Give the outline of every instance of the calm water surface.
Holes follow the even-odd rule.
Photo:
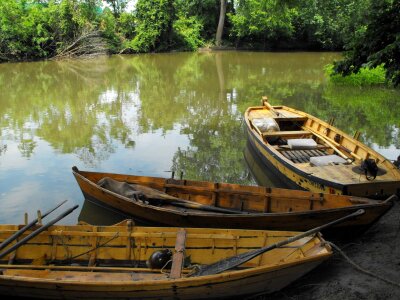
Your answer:
[[[70,170],[75,164],[80,169],[165,177],[170,177],[172,170],[188,179],[254,184],[258,181],[270,185],[282,184],[260,174],[256,162],[246,147],[246,138],[243,130],[242,116],[246,107],[260,104],[261,96],[268,95],[273,105],[284,104],[307,112],[326,120],[335,116],[335,125],[352,135],[357,130],[362,132],[362,140],[390,159],[395,159],[400,152],[400,111],[399,90],[376,88],[354,88],[331,86],[324,75],[324,66],[341,57],[335,53],[282,53],[220,52],[216,53],[179,53],[120,56],[90,60],[0,64],[0,223],[22,223],[25,211],[33,219],[38,209],[46,211],[65,198],[70,201],[59,212],[76,203],[81,207],[62,222],[71,224],[81,220],[96,223],[112,223],[122,217],[85,202]]]

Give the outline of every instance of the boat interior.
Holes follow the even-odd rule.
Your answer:
[[[353,206],[358,204],[367,205],[373,205],[381,203],[380,201],[345,195],[339,195],[325,194],[308,191],[272,188],[225,183],[218,183],[186,180],[182,179],[169,179],[154,177],[112,174],[78,171],[95,185],[107,178],[111,181],[124,183],[124,188],[119,190],[115,189],[111,191],[137,203],[139,199],[129,196],[139,189],[143,193],[145,202],[139,200],[139,205],[152,205],[185,213],[209,214],[209,213],[225,215],[230,212],[213,211],[212,208],[216,207],[231,210],[230,213],[282,213],[326,210]],[[207,205],[211,210],[201,207],[197,208],[187,204]]]
[[[188,277],[199,265],[210,264],[227,257],[233,256],[279,242],[297,234],[296,232],[219,229],[201,229],[191,228],[185,229],[173,228],[141,227],[135,226],[132,220],[127,220],[113,226],[94,226],[86,224],[74,225],[55,225],[46,230],[23,245],[16,251],[0,260],[1,275],[31,277],[73,281],[114,281],[157,280],[172,278]],[[290,263],[309,257],[331,253],[329,247],[322,244],[319,235],[315,235],[298,240],[280,248],[269,251],[243,264],[237,269],[244,269],[262,266],[273,266]],[[0,225],[0,241],[4,241],[24,225]],[[161,266],[159,259],[155,263],[150,259],[158,251],[164,252],[168,248],[170,256],[166,255]],[[185,253],[180,258],[178,253]],[[32,232],[28,231],[24,236]]]
[[[357,131],[353,139],[333,126],[333,119],[326,123],[307,114],[285,106],[271,106],[263,96],[262,106],[254,107],[248,110],[247,117],[253,130],[259,134],[265,144],[269,145],[287,161],[307,173],[335,182],[349,184],[356,184],[373,180],[380,181],[400,181],[400,171],[389,161],[379,154],[358,141],[359,135]],[[362,165],[365,161],[369,161],[376,167],[377,171],[373,172],[369,168],[366,175]]]

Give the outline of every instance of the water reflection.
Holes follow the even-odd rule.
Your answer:
[[[249,106],[257,105],[262,95],[268,95],[273,104],[285,104],[308,112],[326,120],[335,115],[338,128],[350,133],[360,129],[364,141],[393,158],[397,158],[399,145],[399,119],[395,116],[399,109],[399,91],[376,88],[366,89],[334,87],[327,84],[323,67],[340,56],[334,53],[287,53],[217,52],[213,53],[173,53],[136,55],[73,61],[0,64],[0,209],[8,213],[0,216],[0,222],[13,222],[21,219],[24,210],[35,211],[39,206],[43,209],[51,208],[52,202],[67,198],[78,204],[83,204],[82,196],[70,172],[71,166],[76,165],[80,168],[116,172],[168,177],[167,171],[184,172],[184,177],[190,179],[251,184],[255,183],[243,157],[246,139],[241,123],[244,110]],[[77,220],[76,214],[65,221],[73,222]]]
[[[113,225],[130,218],[132,218],[114,210],[96,204],[87,200],[84,200],[81,211],[78,218],[78,222],[84,222],[93,225]]]
[[[246,142],[246,146],[243,152],[244,158],[248,168],[250,170],[251,174],[255,180],[255,184],[267,187],[290,188],[295,188],[291,185],[282,177],[272,171],[274,169],[269,169],[265,167],[265,165],[261,160],[250,144]]]

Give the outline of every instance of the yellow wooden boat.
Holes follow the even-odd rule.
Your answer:
[[[83,193],[85,199],[109,207],[150,225],[251,229],[259,229],[305,231],[349,214],[360,209],[364,209],[366,214],[335,226],[324,232],[333,234],[337,237],[345,236],[351,238],[370,226],[389,210],[397,197],[393,195],[383,201],[344,195],[324,194],[306,191],[222,183],[198,181],[109,173],[83,171],[73,166],[73,173]],[[134,197],[135,189],[143,193],[144,198]]]
[[[351,137],[334,126],[306,113],[284,106],[270,106],[267,97],[263,97],[261,106],[249,107],[245,113],[245,121],[247,126],[248,140],[262,160],[265,166],[299,187],[310,191],[334,194],[341,194],[375,198],[383,198],[393,194],[400,194],[400,170],[390,161],[364,144],[357,140],[357,136]]]
[[[221,273],[201,276],[192,276],[198,266],[209,265],[230,256],[234,256],[293,238],[297,232],[218,229],[137,227],[130,219],[113,226],[71,225],[53,225],[21,246],[14,252],[0,259],[0,295],[60,299],[188,299],[240,297],[260,293],[268,293],[277,291],[311,270],[332,255],[331,249],[318,234],[301,238],[257,256],[239,266]],[[20,229],[24,225],[0,225],[0,242],[5,240]],[[171,255],[172,267],[162,261],[163,268],[157,267],[153,261],[160,262],[157,255],[160,251]],[[37,225],[20,236],[23,238],[39,227]],[[151,257],[158,259],[152,261]]]

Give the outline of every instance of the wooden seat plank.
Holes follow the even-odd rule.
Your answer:
[[[310,136],[314,135],[312,133],[308,131],[301,130],[299,131],[284,131],[266,132],[262,133],[263,137],[283,137],[287,138],[288,137]]]
[[[177,233],[175,248],[175,253],[173,254],[171,271],[170,274],[170,278],[172,279],[176,279],[181,277],[182,270],[184,262],[185,245],[186,239],[186,230],[184,229],[179,229]]]

